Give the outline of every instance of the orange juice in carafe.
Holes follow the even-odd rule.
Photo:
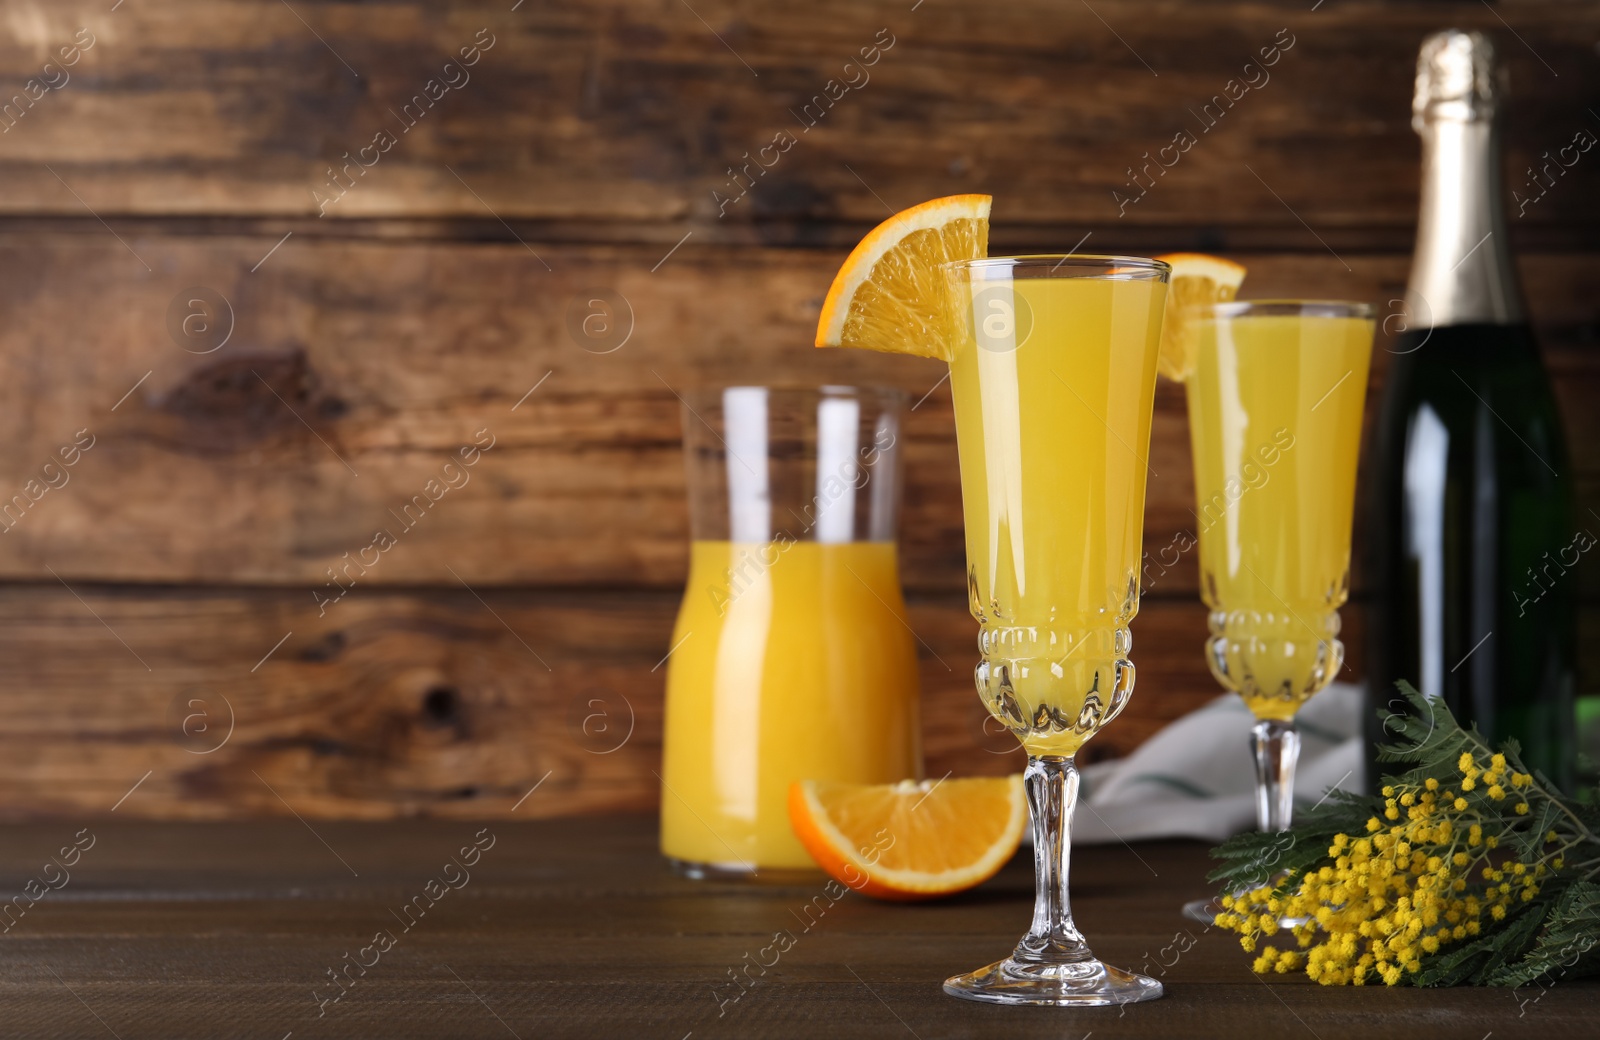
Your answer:
[[[744,544],[693,542],[689,583],[672,639],[677,648],[669,663],[666,728],[673,734],[664,758],[661,841],[664,854],[682,861],[726,867],[808,868],[814,864],[789,828],[786,805],[789,784],[802,778],[890,783],[919,773],[916,646],[905,620],[893,542]]]
[[[668,658],[661,802],[661,850],[693,876],[815,867],[790,828],[786,804],[791,783],[808,779],[882,784],[921,776],[916,640],[904,614],[894,533],[898,491],[897,444],[900,392],[844,387],[804,390],[736,387],[687,395],[684,416],[692,535],[689,575]]]

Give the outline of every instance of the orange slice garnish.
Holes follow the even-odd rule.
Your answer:
[[[1170,265],[1172,269],[1166,301],[1158,361],[1158,373],[1178,381],[1186,381],[1193,370],[1197,333],[1194,320],[1205,305],[1234,299],[1246,273],[1246,267],[1225,259],[1200,253],[1176,253],[1155,258]]]
[[[939,265],[951,261],[980,258],[986,256],[991,195],[969,194],[936,199],[897,213],[867,235],[853,250],[837,274],[823,303],[815,343],[817,347],[850,347],[949,360],[953,349],[950,342],[947,276]]]

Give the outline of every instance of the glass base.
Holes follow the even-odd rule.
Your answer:
[[[1224,910],[1217,897],[1188,901],[1182,908],[1182,913],[1185,918],[1208,925],[1213,924],[1216,915]]]
[[[757,875],[756,869],[747,864],[699,862],[680,859],[672,856],[664,856],[673,873],[695,880],[753,880]]]
[[[721,881],[741,881],[780,884],[810,883],[824,876],[820,868],[800,868],[756,867],[748,864],[689,861],[670,856],[664,856],[669,868],[677,875],[694,880]]]
[[[1182,913],[1185,918],[1208,925],[1214,924],[1215,915],[1224,911],[1217,896],[1210,898],[1191,901],[1183,905]],[[1279,928],[1285,930],[1307,923],[1309,919],[1304,917],[1286,917],[1279,917]]]
[[[1083,1007],[1118,1005],[1155,999],[1164,996],[1163,985],[1156,980],[1108,966],[1093,958],[1065,964],[1028,963],[1008,958],[977,971],[948,979],[942,987],[946,993],[959,998],[999,1004]]]

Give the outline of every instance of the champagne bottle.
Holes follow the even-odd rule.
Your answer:
[[[1423,143],[1422,199],[1416,246],[1403,314],[1392,315],[1388,331],[1397,332],[1372,458],[1372,581],[1369,747],[1394,738],[1393,714],[1404,710],[1393,685],[1403,678],[1495,742],[1516,738],[1527,763],[1570,791],[1574,753],[1573,701],[1577,559],[1595,540],[1573,527],[1573,479],[1552,390],[1525,316],[1509,251],[1503,209],[1498,127],[1506,102],[1505,82],[1487,35],[1448,30],[1426,38],[1419,57],[1412,122]],[[1369,752],[1369,788],[1378,786],[1379,770]]]

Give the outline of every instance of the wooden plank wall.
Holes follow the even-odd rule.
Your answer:
[[[1248,295],[1348,295],[1388,307],[1405,280],[1416,204],[1417,144],[1408,123],[1415,50],[1424,33],[1451,24],[1495,31],[1512,70],[1509,185],[1533,196],[1522,170],[1600,124],[1600,7],[1574,3],[1057,3],[663,0],[334,3],[237,0],[9,2],[0,22],[0,301],[0,491],[43,493],[0,523],[0,816],[105,814],[161,817],[503,815],[542,777],[545,791],[522,814],[641,810],[656,804],[663,669],[687,549],[676,391],[735,380],[891,383],[926,399],[909,419],[904,576],[920,637],[930,773],[1014,770],[1007,738],[986,729],[971,683],[975,627],[964,611],[958,486],[948,394],[934,363],[808,349],[821,295],[850,244],[892,209],[955,191],[995,194],[994,250],[1221,251],[1250,265]],[[1565,413],[1585,509],[1600,507],[1600,315],[1594,290],[1600,238],[1598,153],[1585,155],[1511,221],[1525,284]],[[1089,752],[1118,755],[1216,691],[1199,658],[1204,625],[1191,553],[1152,581],[1135,628],[1138,696]],[[1157,551],[1194,523],[1182,394],[1165,385],[1158,396],[1146,546]],[[326,583],[464,443],[490,444],[469,475],[333,604]],[[573,332],[586,300],[625,301],[630,335],[617,350]],[[1600,680],[1596,569],[1585,563],[1586,684]],[[1184,131],[1194,143],[1142,192],[1127,174]],[[232,315],[208,330],[180,327],[195,289]],[[1233,79],[1254,83],[1218,120],[1201,111]],[[1360,582],[1346,619],[1355,677],[1361,660]],[[743,190],[729,174],[748,154],[770,164]]]

